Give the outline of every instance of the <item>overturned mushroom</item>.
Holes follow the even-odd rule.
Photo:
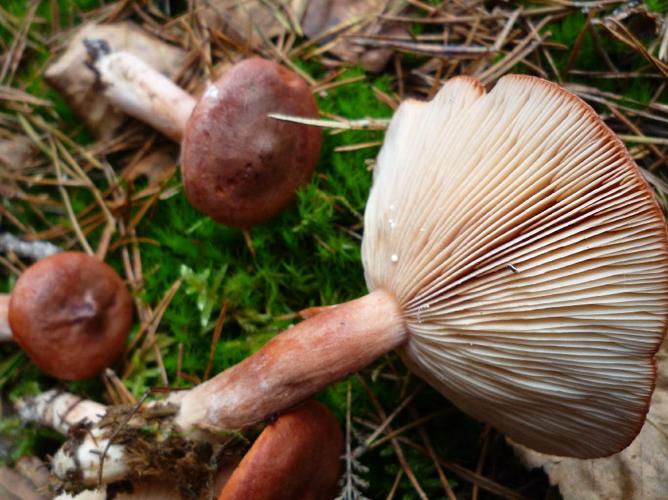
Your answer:
[[[149,124],[177,142],[183,140],[182,169],[186,195],[194,207],[221,223],[243,228],[266,221],[281,212],[293,199],[297,188],[308,182],[319,160],[321,131],[314,127],[276,121],[266,116],[271,112],[310,117],[318,117],[317,106],[308,86],[300,76],[276,63],[256,57],[247,59],[231,67],[217,81],[210,85],[198,101],[138,58],[126,52],[107,52],[103,41],[86,41],[90,51],[95,56],[94,67],[110,102],[132,116]]]
[[[168,401],[179,407],[174,424],[195,436],[209,430],[238,429],[291,406],[338,379],[365,366],[394,348],[411,368],[463,410],[497,428],[519,443],[546,453],[583,458],[605,456],[625,448],[637,434],[645,417],[655,381],[655,354],[663,336],[668,314],[668,241],[664,218],[649,188],[621,142],[583,101],[556,85],[537,78],[513,75],[502,78],[489,94],[472,77],[450,79],[431,102],[408,101],[399,108],[389,128],[374,174],[374,183],[366,209],[362,254],[369,295],[323,312],[278,335],[250,358],[191,390],[172,395]]]
[[[93,376],[112,364],[122,352],[132,323],[132,303],[130,295],[121,279],[112,268],[95,257],[80,252],[62,252],[43,259],[29,267],[19,278],[11,295],[0,296],[0,335],[4,339],[13,338],[40,369],[49,374],[65,380],[77,380]]]

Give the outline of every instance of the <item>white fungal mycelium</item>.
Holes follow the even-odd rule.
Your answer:
[[[95,426],[106,414],[107,409],[104,405],[88,400],[82,399],[70,393],[54,390],[50,390],[35,396],[17,401],[16,408],[23,422],[29,422],[48,427],[66,435],[76,426],[84,425],[90,428],[82,432],[83,437],[75,447],[64,446],[53,456],[52,469],[56,477],[65,478],[73,474],[81,475],[81,483],[92,485],[97,483],[101,466],[105,482],[126,478],[129,471],[123,446],[109,443],[109,439],[104,437],[105,429]]]

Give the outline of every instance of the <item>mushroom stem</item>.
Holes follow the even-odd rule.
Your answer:
[[[290,407],[350,373],[360,370],[382,355],[403,344],[409,336],[397,302],[389,293],[379,290],[319,314],[280,334],[269,342],[253,356],[189,391],[170,395],[170,401],[180,406],[175,422],[185,432],[196,428],[239,429]]]
[[[180,142],[187,122],[196,104],[196,100],[172,81],[140,59],[128,52],[122,51],[107,53],[99,50],[94,53],[92,65],[104,89],[104,94],[113,105],[135,118],[148,124],[176,142]],[[90,51],[91,42],[88,46]]]
[[[9,325],[8,316],[10,298],[10,294],[0,294],[0,342],[13,341],[13,336]]]

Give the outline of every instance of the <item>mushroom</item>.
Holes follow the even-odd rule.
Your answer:
[[[170,395],[167,401],[179,407],[173,423],[185,433],[210,437],[210,430],[239,429],[293,406],[329,384],[364,367],[395,348],[409,367],[464,411],[506,433],[512,440],[543,453],[583,458],[601,457],[620,451],[633,440],[645,419],[655,380],[655,355],[668,323],[668,233],[655,197],[622,143],[585,102],[554,83],[533,77],[514,75],[501,78],[489,94],[477,80],[463,76],[449,80],[430,103],[408,100],[400,106],[390,125],[374,171],[374,181],[366,209],[362,257],[369,294],[316,315],[276,336],[254,355],[195,388]]]
[[[655,354],[665,332],[668,312],[668,240],[664,218],[651,191],[622,143],[586,103],[557,85],[534,77],[515,75],[502,78],[490,93],[469,76],[450,79],[430,103],[410,100],[402,104],[391,122],[374,173],[374,182],[366,210],[362,254],[369,295],[317,315],[275,337],[255,355],[192,390],[172,397],[181,405],[176,420],[183,428],[202,427],[239,428],[289,406],[396,348],[408,366],[467,413],[498,428],[519,443],[548,454],[588,458],[609,455],[627,447],[644,422],[655,380]]]
[[[299,124],[281,122],[268,117],[269,112],[311,117],[319,116],[316,103],[306,82],[295,73],[274,62],[256,57],[243,60],[230,68],[215,82],[209,86],[198,101],[138,58],[124,51],[108,53],[103,41],[90,41],[86,43],[95,59],[93,66],[110,102],[128,114],[149,124],[183,146],[181,166],[186,194],[192,205],[218,222],[235,227],[244,228],[261,223],[277,215],[294,199],[296,188],[308,182],[318,162],[322,136],[319,129]]]
[[[122,280],[111,267],[93,256],[77,252],[62,252],[43,259],[29,267],[19,278],[10,297],[0,296],[0,330],[13,337],[35,364],[45,372],[60,379],[77,380],[93,376],[112,364],[123,351],[132,322],[132,300]]]
[[[319,159],[322,134],[318,128],[273,120],[266,115],[275,112],[311,117],[318,116],[318,109],[307,84],[295,73],[271,61],[254,57],[236,64],[206,90],[190,117],[182,146],[181,168],[187,197],[193,206],[222,224],[245,228],[268,220],[283,210],[293,199],[297,188],[308,183]]]
[[[343,438],[338,422],[332,413],[323,405],[311,400],[281,415],[264,429],[223,488],[218,500],[242,500],[248,498],[259,500],[300,499],[304,500],[334,498],[338,479],[340,474],[340,457],[343,446]]]

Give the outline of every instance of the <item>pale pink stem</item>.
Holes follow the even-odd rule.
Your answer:
[[[171,80],[129,52],[119,51],[100,56],[94,63],[104,90],[104,94],[112,104],[127,114],[151,126],[176,142],[180,142],[187,122],[197,101]]]
[[[189,391],[173,394],[169,399],[181,406],[175,421],[185,431],[198,428],[226,429],[239,429],[290,407],[307,398],[319,390],[349,374],[360,370],[382,355],[403,344],[409,338],[397,301],[385,291],[376,291],[366,296],[343,304],[319,314],[280,334],[248,359]]]

